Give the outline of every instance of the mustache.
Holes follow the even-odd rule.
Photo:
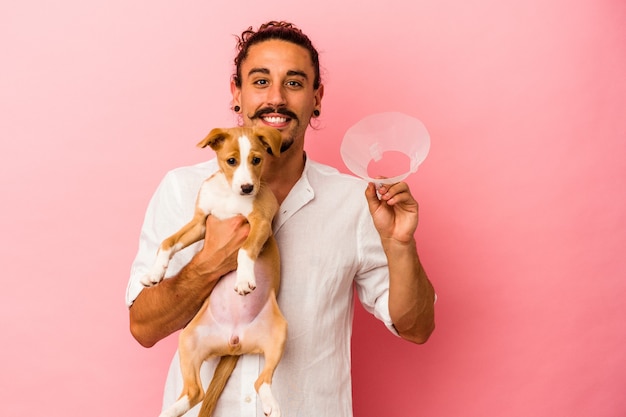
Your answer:
[[[293,119],[298,120],[296,114],[285,108],[280,108],[265,107],[258,110],[248,118],[253,119],[259,118],[267,114],[273,113],[283,115],[289,118]]]

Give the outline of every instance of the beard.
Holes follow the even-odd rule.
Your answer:
[[[293,136],[290,136],[290,137],[283,141],[282,141],[280,149],[281,154],[288,150],[293,145],[294,141],[294,140]]]

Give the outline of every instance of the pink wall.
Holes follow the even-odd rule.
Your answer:
[[[626,163],[626,3],[618,0],[434,1],[319,1],[300,4],[245,1],[219,7],[213,2],[126,1],[72,2],[6,2],[0,6],[0,120],[2,147],[0,172],[3,284],[0,294],[2,414],[14,416],[157,416],[165,368],[176,342],[173,337],[146,351],[130,337],[123,294],[147,200],[166,169],[208,157],[193,146],[213,126],[232,124],[228,86],[235,33],[274,17],[293,20],[309,33],[321,51],[326,87],[321,128],[309,135],[309,154],[341,168],[339,141],[346,129],[366,114],[396,109],[422,118],[432,136],[431,154],[410,183],[421,204],[421,223],[417,236],[422,257],[439,294],[436,333],[425,346],[413,346],[395,339],[374,320],[358,311],[354,337],[355,413],[357,417],[458,416],[615,417],[626,415],[626,302]]]

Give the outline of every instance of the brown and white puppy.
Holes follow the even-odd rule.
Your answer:
[[[255,384],[266,416],[280,417],[280,409],[271,391],[272,377],[283,353],[287,332],[287,324],[276,302],[280,278],[279,252],[272,233],[272,220],[278,209],[278,204],[272,192],[261,180],[264,159],[269,152],[278,157],[280,152],[281,136],[278,130],[266,127],[214,129],[197,145],[201,147],[210,146],[217,154],[219,171],[204,181],[199,192],[193,219],[161,244],[154,267],[141,281],[147,287],[161,282],[171,258],[176,252],[204,238],[206,217],[211,214],[223,219],[240,214],[246,217],[250,225],[250,233],[238,253],[238,269],[221,278],[197,314],[179,335],[179,351],[184,387],[179,399],[169,408],[161,413],[161,417],[179,417],[205,398],[200,417],[210,415],[240,355],[248,353],[263,353],[265,365]],[[203,362],[213,356],[222,356],[205,397],[199,371]]]

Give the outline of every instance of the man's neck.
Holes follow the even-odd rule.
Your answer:
[[[306,157],[303,149],[291,148],[278,157],[271,157],[266,160],[266,164],[264,168],[263,178],[274,194],[280,205],[282,203],[301,176],[304,169]]]

